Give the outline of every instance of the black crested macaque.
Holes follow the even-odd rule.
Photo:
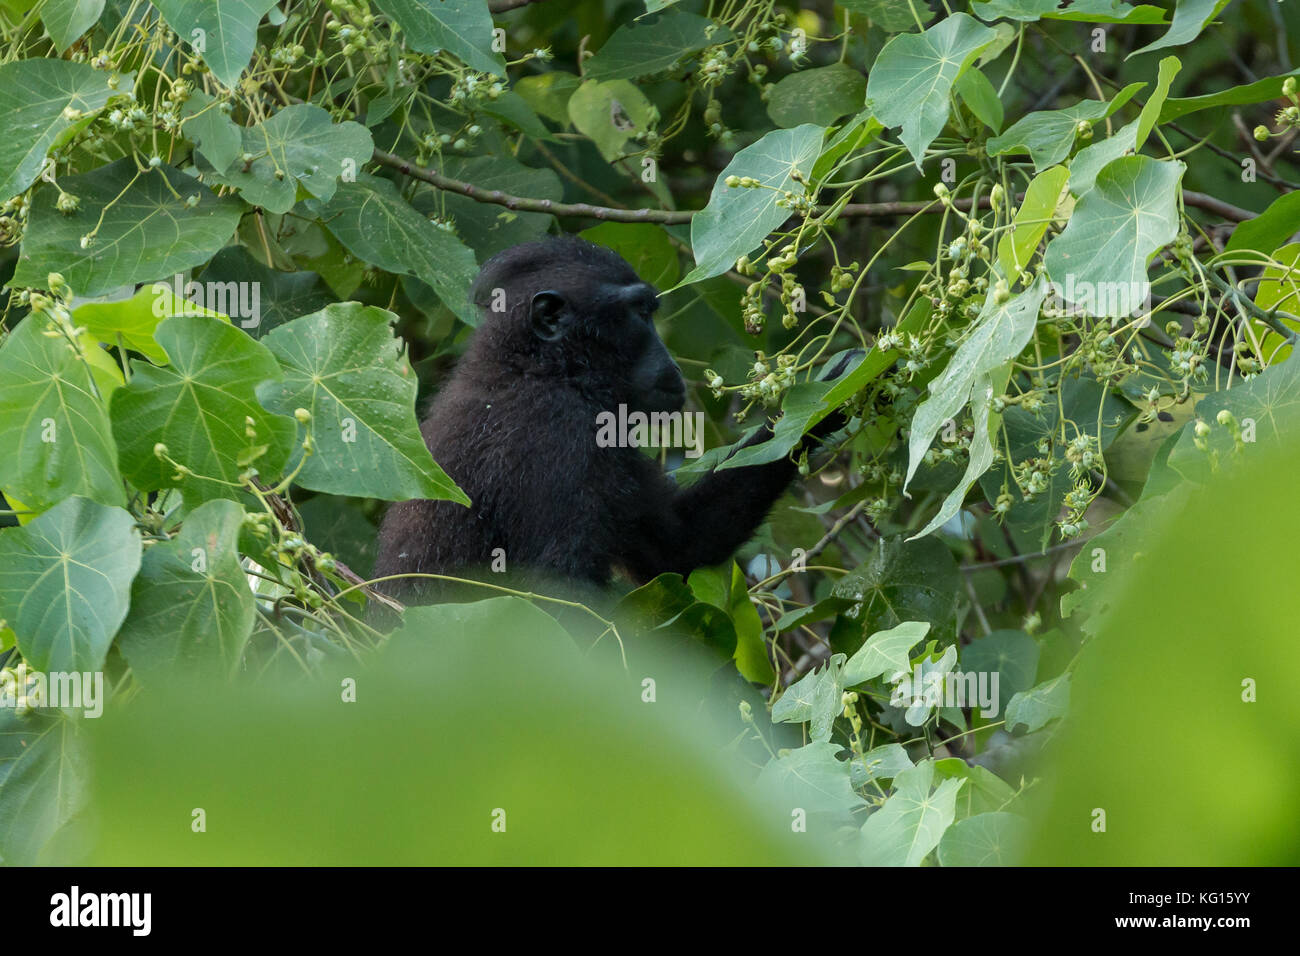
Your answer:
[[[797,472],[789,459],[712,473],[682,489],[637,447],[599,447],[598,414],[625,408],[649,413],[681,410],[686,392],[682,376],[654,327],[657,295],[616,252],[570,236],[527,243],[503,251],[486,262],[470,293],[484,318],[464,356],[423,419],[422,434],[434,458],[471,498],[471,508],[447,501],[415,500],[393,504],[381,526],[375,577],[414,572],[476,577],[503,557],[507,568],[603,587],[618,570],[642,583],[665,571],[683,573],[727,560],[751,535]],[[389,592],[409,600],[439,592],[413,578],[384,583]],[[815,430],[823,435],[844,422],[840,417]],[[750,441],[771,437],[765,426]]]

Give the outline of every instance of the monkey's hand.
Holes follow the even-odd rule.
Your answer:
[[[807,441],[807,436],[817,441],[847,426],[849,419],[840,409],[835,409],[806,433],[805,444],[813,444]],[[866,353],[861,349],[854,349],[846,352],[819,377],[818,381],[833,381],[841,377],[849,367],[856,364]]]

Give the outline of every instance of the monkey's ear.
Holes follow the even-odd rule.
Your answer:
[[[533,296],[530,306],[530,318],[535,334],[544,341],[553,341],[561,337],[564,331],[564,322],[568,312],[568,304],[560,293],[550,290],[543,290]]]

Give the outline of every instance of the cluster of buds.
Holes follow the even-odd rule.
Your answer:
[[[1239,340],[1233,345],[1235,363],[1244,379],[1248,380],[1261,372],[1263,367],[1258,357],[1252,354],[1250,343],[1244,340]]]
[[[468,72],[457,79],[453,85],[449,95],[449,101],[454,104],[471,106],[484,100],[492,101],[497,99],[506,92],[503,82],[488,74]]]
[[[1203,366],[1204,356],[1194,339],[1183,337],[1176,340],[1174,349],[1169,352],[1169,361],[1172,369],[1186,379],[1203,373]]]
[[[1297,85],[1296,78],[1292,76],[1285,79],[1282,88],[1282,93],[1291,101],[1291,105],[1280,109],[1275,118],[1275,124],[1280,128],[1276,133],[1272,133],[1263,125],[1257,126],[1254,130],[1254,138],[1258,141],[1265,141],[1272,136],[1282,136],[1289,129],[1300,129],[1300,100],[1297,96]]]
[[[291,67],[305,55],[305,48],[300,44],[294,44],[290,46],[284,45],[277,45],[270,50],[270,60],[274,65],[284,67]]]
[[[796,378],[794,367],[796,360],[793,355],[777,355],[775,370],[771,370],[761,351],[757,356],[751,371],[751,382],[740,389],[741,396],[748,400],[756,400],[765,406],[770,407],[777,405],[785,391],[795,384]]]
[[[424,134],[419,142],[421,156],[426,156],[432,153],[437,153],[444,149],[449,149],[459,152],[467,151],[482,133],[482,127],[472,122],[455,135],[448,133],[438,133],[434,128]]]
[[[858,261],[853,261],[848,266],[842,267],[838,265],[832,265],[830,283],[831,292],[836,293],[847,290],[852,288],[856,280],[856,274],[860,268]]]
[[[110,111],[104,121],[115,131],[133,132],[151,129],[152,125],[148,112],[138,105],[126,108],[116,108]]]
[[[1075,538],[1087,530],[1089,525],[1086,519],[1081,516],[1071,514],[1062,518],[1058,523],[1058,528],[1063,539],[1068,540]]]
[[[867,483],[882,484],[887,488],[901,485],[903,478],[901,471],[895,466],[890,467],[878,460],[863,461],[858,467],[857,471]]]
[[[780,300],[784,309],[783,326],[787,329],[793,329],[798,325],[799,315],[806,310],[806,292],[804,288],[790,272],[780,274],[781,287]]]
[[[74,340],[86,330],[74,327],[68,307],[74,294],[61,273],[49,273],[47,277],[47,288],[51,294],[48,296],[38,291],[33,291],[28,294],[26,303],[34,314],[46,317],[57,332],[52,333]]]
[[[850,746],[854,751],[860,753],[862,749],[860,737],[863,725],[863,721],[858,711],[857,707],[859,696],[858,692],[844,691],[841,697],[842,712],[844,717],[849,720],[851,728],[849,740]]]
[[[759,334],[765,326],[766,318],[762,303],[765,280],[760,280],[749,284],[746,288],[741,300],[742,314],[745,330],[750,334]]]
[[[374,61],[385,59],[388,52],[389,40],[379,31],[372,30],[377,19],[370,11],[368,2],[364,0],[329,0],[333,15],[326,23],[326,28],[342,45],[342,51],[345,56],[351,56],[357,53],[365,53],[368,58]]]
[[[1089,471],[1100,463],[1100,451],[1097,439],[1087,433],[1081,433],[1069,442],[1065,451],[1065,459],[1071,463],[1071,471],[1076,477]]]
[[[716,46],[706,49],[701,56],[699,71],[699,76],[703,87],[707,88],[721,83],[732,70],[732,63],[726,47]]]
[[[928,448],[923,457],[924,462],[931,467],[944,462],[955,462],[968,454],[974,430],[971,422],[966,420],[950,440],[941,434],[939,446]]]
[[[1025,501],[1031,501],[1038,495],[1043,493],[1047,490],[1054,463],[1052,459],[1047,457],[1034,457],[1019,463],[1013,467],[1013,474],[1017,483],[1021,490]]]

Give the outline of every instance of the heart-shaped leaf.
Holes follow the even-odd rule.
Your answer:
[[[241,474],[252,464],[263,476],[277,476],[288,457],[297,428],[293,419],[267,412],[256,400],[255,389],[262,382],[281,377],[280,368],[269,350],[240,330],[209,316],[170,317],[159,325],[155,336],[171,363],[162,369],[141,361],[134,362],[131,383],[115,392],[109,410],[123,471],[135,487],[146,491],[178,486],[193,505],[214,497],[235,498]],[[154,452],[158,443],[165,445],[167,457],[189,470],[183,474]]]
[[[131,583],[141,562],[141,539],[132,516],[120,508],[104,506],[82,497],[69,497],[25,526],[0,530],[0,615],[15,633],[19,649],[29,666],[38,671],[101,671],[109,647],[128,610]]]
[[[140,173],[133,158],[127,157],[84,174],[60,179],[61,189],[77,197],[80,204],[72,214],[61,213],[56,206],[60,189],[44,185],[35,196],[11,285],[43,288],[49,273],[60,272],[78,296],[93,297],[123,286],[169,277],[206,262],[232,237],[245,207],[235,197],[218,197],[207,187],[179,170],[165,165]]]
[[[278,327],[262,340],[280,362],[284,380],[264,383],[257,391],[265,407],[289,415],[303,407],[312,414],[307,428],[315,447],[295,479],[300,486],[319,491],[394,500],[418,498],[455,500],[468,506],[469,499],[433,460],[421,435],[414,410],[418,381],[390,324],[398,317],[382,309],[351,302],[336,304]]]

